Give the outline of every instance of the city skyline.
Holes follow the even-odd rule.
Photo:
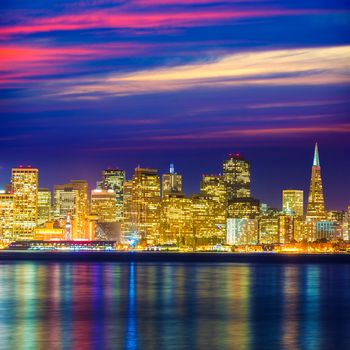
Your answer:
[[[75,178],[86,178],[92,187],[100,170],[109,166],[123,168],[130,176],[137,164],[166,171],[170,162],[175,164],[184,177],[184,192],[197,193],[202,170],[211,174],[221,172],[220,162],[231,152],[239,152],[252,162],[252,193],[259,198],[271,198],[270,205],[277,206],[282,188],[290,187],[308,190],[308,167],[313,155],[309,152],[317,140],[322,153],[326,206],[338,209],[343,208],[350,197],[350,186],[343,186],[350,171],[349,76],[350,43],[348,29],[350,7],[348,1],[314,0],[303,2],[271,0],[244,1],[230,0],[149,1],[137,0],[124,1],[98,0],[91,1],[65,0],[55,3],[44,1],[4,0],[0,5],[4,19],[0,25],[0,64],[2,68],[0,83],[0,185],[9,181],[7,175],[13,166],[30,163],[41,169],[41,180],[44,187]]]
[[[276,193],[272,197],[266,196],[266,198],[259,197],[256,193],[260,193],[258,186],[254,183],[255,179],[259,178],[259,174],[254,174],[254,170],[250,172],[249,177],[254,179],[250,181],[250,187],[252,188],[253,196],[258,198],[263,202],[274,208],[282,208],[282,191],[290,189],[298,190],[302,190],[304,193],[305,212],[308,199],[308,195],[310,188],[308,169],[305,171],[307,179],[306,183],[296,182],[288,182],[293,184],[297,183],[297,186],[289,185],[287,184],[283,186],[279,182],[279,188],[275,188],[271,184],[268,190]],[[46,178],[51,176],[50,174],[46,174],[40,169],[40,189],[48,188],[52,192],[57,184],[67,182],[74,180],[82,180],[87,181],[90,190],[103,187],[103,180],[101,181],[97,174],[92,174],[92,176],[87,179],[82,176],[78,177],[70,176],[67,174],[65,178],[56,182],[47,182]],[[188,179],[184,175],[184,173],[178,170],[177,164],[175,164],[176,173],[179,173],[182,178],[181,183],[181,188],[186,195],[190,196],[199,192],[201,179],[203,175],[208,175],[223,174],[222,166],[217,172],[205,172],[198,168],[200,175],[198,178],[196,183],[191,186],[186,183]],[[345,210],[350,203],[346,194],[346,187],[343,197],[338,198],[338,205],[332,206],[328,197],[327,197],[331,191],[328,189],[328,183],[327,178],[325,179],[326,185],[323,191],[325,192],[324,199],[326,209],[341,210]],[[109,166],[104,169],[99,169],[98,173],[103,173],[116,170],[118,172],[124,172],[124,179],[131,179],[134,170],[138,167],[143,167],[139,164],[130,171],[127,171],[118,167]],[[0,174],[3,174],[0,179],[0,189],[5,190],[5,186],[11,181],[10,173],[7,181],[3,173],[5,169],[0,169]],[[158,169],[160,176],[162,173],[162,184],[164,180],[163,176],[170,173],[164,167],[164,171]],[[315,164],[315,152],[317,152],[317,162],[319,162],[318,148],[316,143],[317,151],[315,148],[313,155],[313,164]],[[21,164],[16,167],[27,167],[40,168],[29,164]],[[244,155],[236,152],[227,154],[228,157],[235,155],[244,156]],[[174,163],[168,163],[168,167],[174,167]],[[157,168],[144,165],[144,168]],[[249,160],[250,164],[254,169],[254,164]],[[339,206],[339,202],[343,204],[343,206]],[[322,150],[322,159],[323,157],[323,148]],[[305,174],[301,177],[305,178]],[[327,164],[324,165],[327,169]],[[96,177],[92,180],[94,175]],[[111,188],[107,186],[106,189]],[[344,175],[344,181],[346,176]]]

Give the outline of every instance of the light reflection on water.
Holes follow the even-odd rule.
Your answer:
[[[350,269],[348,265],[231,264],[131,263],[54,263],[17,262],[19,263],[0,263],[0,349],[208,349],[345,349],[350,347]]]

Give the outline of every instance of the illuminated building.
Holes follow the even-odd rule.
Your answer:
[[[39,188],[38,193],[38,226],[41,226],[51,220],[51,191],[45,188]]]
[[[160,179],[156,169],[142,168],[136,167],[132,182],[132,201],[134,206],[136,230],[139,235],[149,244],[154,244],[158,242],[159,236],[159,222],[160,200]]]
[[[339,234],[340,233],[335,234],[341,239],[348,240],[348,233],[349,229],[348,214],[344,211],[339,211],[331,210],[326,212],[326,220],[329,221],[333,222],[335,231],[339,231],[340,229],[341,233]]]
[[[224,162],[223,167],[223,172],[224,180],[226,187],[227,194],[227,198],[229,201],[233,200],[237,198],[250,198],[250,163],[239,154],[237,153],[235,154],[229,154],[229,158]]]
[[[116,215],[116,196],[114,191],[112,190],[99,189],[95,189],[91,191],[91,215],[96,216],[98,222],[117,222]]]
[[[110,190],[114,190],[116,199],[115,203],[116,217],[116,221],[121,222],[123,218],[123,186],[125,179],[125,171],[118,169],[107,169],[102,172],[102,180],[100,183],[101,189]]]
[[[307,241],[308,238],[307,233],[304,228],[305,222],[303,217],[294,217],[293,220],[293,236],[294,240],[298,242]]]
[[[339,223],[331,221],[323,220],[321,221],[316,222],[316,240],[334,240],[341,239],[343,238],[342,229]]]
[[[290,243],[294,241],[294,217],[289,215],[279,215],[279,223],[278,221],[279,227],[279,243],[285,244],[286,243]]]
[[[225,240],[225,223],[223,223],[221,218],[216,215],[216,207],[217,203],[209,196],[200,194],[191,196],[192,208],[192,230],[193,228],[192,237],[192,246],[214,244],[219,243],[223,243]]]
[[[227,217],[230,218],[250,218],[252,219],[256,217],[259,213],[260,208],[260,204],[259,200],[256,199],[251,197],[252,198],[238,198],[228,202],[227,207]]]
[[[14,236],[16,239],[27,240],[33,239],[34,229],[37,225],[38,213],[38,169],[29,166],[27,167],[12,168],[12,190],[14,198]]]
[[[48,223],[43,227],[39,227],[35,228],[34,233],[34,240],[64,240],[65,238],[65,232],[64,228],[55,227],[54,223]]]
[[[59,185],[54,185],[54,214],[56,219],[66,219],[68,215],[69,215],[74,223],[72,226],[72,239],[84,239],[88,238],[88,208],[89,210],[88,201],[88,186],[86,181],[82,180],[74,180],[67,184]]]
[[[259,212],[260,206],[260,202],[250,196],[250,165],[248,161],[239,154],[229,154],[229,158],[223,163],[223,176],[226,189],[227,209],[227,218],[254,218]]]
[[[214,207],[215,223],[216,227],[220,230],[223,236],[225,235],[226,227],[226,189],[224,181],[223,176],[219,175],[203,175],[200,187],[200,193],[208,198],[213,202]]]
[[[162,177],[162,196],[163,198],[170,194],[171,193],[181,193],[182,191],[182,177],[181,175],[176,173],[174,168],[174,164],[170,164],[170,167],[169,174],[163,174]]]
[[[304,194],[302,190],[295,190],[290,189],[286,190],[282,190],[282,208],[283,212],[287,214],[299,216],[303,216],[303,198]]]
[[[259,224],[259,243],[262,244],[268,244],[279,243],[280,238],[279,235],[279,219],[278,214],[274,213],[271,213],[268,215],[260,217]]]
[[[232,245],[253,245],[258,243],[258,220],[254,219],[240,218],[227,218],[227,228],[226,243]]]
[[[309,219],[318,221],[324,219],[325,217],[324,199],[322,183],[321,174],[321,169],[319,159],[317,142],[315,147],[313,163],[311,177],[310,187],[308,199],[307,212],[306,216]]]
[[[223,205],[225,205],[226,197],[226,188],[225,186],[223,177],[220,175],[206,175],[206,174],[202,176],[202,182],[201,180],[200,190],[201,194],[211,197],[214,201]]]
[[[95,228],[95,233],[94,238],[95,240],[104,241],[116,241],[120,242],[121,238],[120,233],[121,235],[121,226],[120,222],[97,222]]]
[[[5,241],[9,241],[13,240],[14,217],[14,196],[12,193],[8,193],[0,192],[0,239]]]
[[[136,240],[138,239],[136,229],[136,218],[135,207],[133,204],[133,181],[132,180],[128,181],[125,181],[123,185],[123,218],[121,227],[123,239],[127,241]]]
[[[181,194],[170,193],[161,201],[160,222],[160,243],[165,244],[175,244],[180,246],[189,244],[192,238],[192,203],[190,199],[186,198]]]

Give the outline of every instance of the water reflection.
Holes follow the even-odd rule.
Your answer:
[[[225,349],[311,349],[350,348],[350,292],[350,268],[346,265],[320,265],[176,264],[127,263],[123,264],[81,263],[1,263],[0,268],[0,349]]]

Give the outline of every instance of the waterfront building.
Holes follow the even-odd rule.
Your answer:
[[[343,234],[341,225],[337,222],[325,220],[320,221],[316,222],[316,240],[338,240],[343,238]]]
[[[97,222],[105,223],[108,222],[117,222],[116,211],[116,196],[114,190],[110,189],[109,190],[103,189],[95,189],[91,191],[91,212],[90,210],[91,215],[95,216]]]
[[[54,240],[64,240],[65,238],[65,229],[58,226],[53,222],[49,222],[51,223],[46,223],[45,226],[35,228],[34,233],[34,240],[47,240],[45,241]]]
[[[49,189],[45,188],[39,188],[38,191],[38,225],[39,227],[43,225],[51,220],[51,192]]]
[[[38,215],[38,169],[29,166],[25,167],[22,166],[12,169],[11,188],[13,193],[14,213],[14,239],[27,240],[33,239],[34,229],[37,225]]]
[[[298,217],[293,217],[293,236],[294,240],[298,242],[307,241],[308,239],[307,232],[305,232],[304,226],[305,224],[304,217],[296,216]]]
[[[278,223],[279,227],[279,243],[285,244],[286,243],[290,243],[294,241],[294,222],[295,218],[293,216],[289,215],[285,214],[287,215],[279,215],[279,219]]]
[[[136,167],[132,182],[132,200],[134,208],[136,231],[141,238],[149,244],[157,244],[159,239],[159,224],[160,202],[160,179],[156,169],[144,168]]]
[[[258,243],[258,227],[259,227],[257,219],[237,218],[227,218],[227,228],[226,243],[232,245],[254,245]]]
[[[163,174],[162,177],[162,196],[163,198],[167,196],[171,193],[182,193],[182,175],[176,173],[175,171],[174,164],[170,164],[169,174]]]
[[[300,190],[287,189],[282,191],[282,208],[283,212],[290,215],[302,216],[304,215],[303,204],[304,200],[303,202],[304,191]]]
[[[13,234],[14,224],[14,195],[11,193],[0,192],[0,239],[7,242],[14,240]]]
[[[70,183],[61,185],[54,185],[54,211],[55,219],[62,219],[66,220],[68,215],[74,223],[72,226],[71,239],[87,239],[89,236],[88,217],[89,213],[88,196],[88,185],[86,181],[82,180],[72,180]]]
[[[109,168],[102,172],[102,179],[100,183],[100,189],[110,190],[114,190],[116,199],[115,201],[116,221],[121,222],[123,218],[123,189],[125,178],[125,171],[120,169],[113,169]]]
[[[316,142],[315,146],[311,177],[309,194],[308,197],[307,213],[306,216],[309,219],[319,221],[325,219],[325,211],[323,190],[321,174],[321,169],[319,159],[318,146]]]
[[[96,240],[103,241],[113,241],[120,242],[121,240],[121,223],[119,222],[96,222],[94,239]]]
[[[279,214],[271,211],[268,215],[261,216],[259,220],[259,243],[262,244],[270,244],[279,243],[280,239],[279,233]]]

